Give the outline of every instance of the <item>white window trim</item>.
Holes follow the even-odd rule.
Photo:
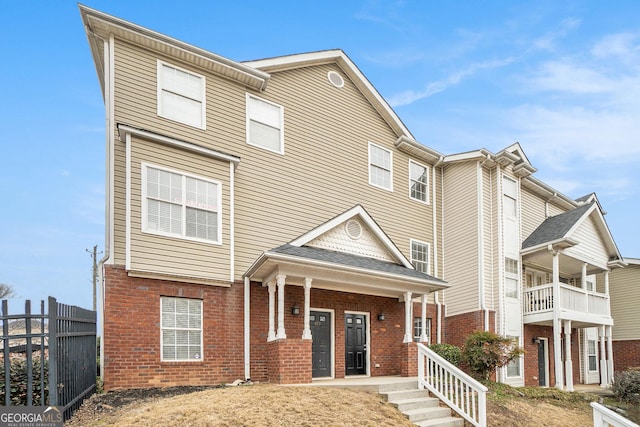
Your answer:
[[[167,62],[162,61],[158,58],[157,63],[157,73],[156,77],[157,95],[156,101],[157,107],[157,115],[166,119],[189,126],[204,130],[206,130],[206,78],[205,76]],[[199,126],[181,121],[174,118],[168,117],[162,114],[161,102],[162,98],[161,73],[162,66],[170,67],[192,75],[202,79],[202,87],[201,102],[202,106],[201,117],[202,126]]]
[[[393,192],[393,153],[392,151],[372,142],[368,142],[368,160],[367,169],[369,180],[369,184],[375,187],[389,191]],[[374,146],[389,153],[390,157],[390,170],[389,168],[390,176],[390,184],[389,188],[373,183],[371,177],[372,179],[371,168],[372,164],[371,159],[371,147]]]
[[[409,249],[410,259],[411,264],[415,267],[413,255],[413,243],[417,243],[419,244],[426,245],[428,251],[427,258],[427,272],[424,273],[427,274],[431,274],[431,245],[430,243],[411,238],[410,241]]]
[[[424,329],[426,333],[427,338],[427,342],[431,342],[431,318],[427,317],[426,322],[428,326],[425,330],[422,325],[420,327],[420,332],[417,336],[416,333],[416,322],[417,320],[422,321],[422,317],[420,316],[414,316],[414,321],[413,334],[414,342],[421,342],[418,340],[420,340],[422,333],[423,329]]]
[[[430,182],[429,172],[430,170],[428,166],[410,159],[408,163],[408,193],[410,199],[430,206],[430,199],[431,195],[429,190]],[[427,175],[428,181],[426,185],[427,189],[426,200],[422,200],[417,198],[412,197],[411,192],[412,183],[411,172],[411,165],[412,163],[421,167],[425,168]]]
[[[179,239],[192,241],[215,245],[222,245],[222,183],[216,180],[192,174],[182,171],[161,166],[144,162],[141,162],[141,217],[141,231],[144,233]],[[147,190],[147,168],[152,168],[180,175],[208,182],[217,185],[218,190],[216,199],[218,208],[217,215],[217,225],[218,231],[217,236],[217,240],[209,240],[187,236],[185,231],[186,223],[186,216],[184,215],[185,203],[182,204],[183,211],[182,234],[178,235],[158,230],[149,229],[148,225]]]
[[[160,317],[159,321],[160,327],[160,358],[161,362],[171,363],[172,362],[194,362],[196,363],[204,361],[204,357],[203,326],[203,319],[204,315],[203,310],[203,301],[199,299],[193,298],[188,298],[165,296],[161,296],[159,300],[160,306]],[[162,320],[162,298],[182,299],[186,299],[190,300],[199,301],[201,305],[200,314],[200,329],[199,327],[200,335],[200,359],[164,359],[163,352],[164,345],[163,340],[163,330],[195,330],[192,328],[168,328],[163,327]]]
[[[254,95],[247,92],[246,95],[245,111],[246,119],[246,140],[247,144],[264,150],[276,153],[283,155],[285,154],[284,137],[284,107],[271,101],[265,99]],[[249,103],[251,98],[253,98],[272,105],[280,109],[280,121],[279,125],[280,133],[280,150],[273,150],[258,144],[252,143],[250,140],[250,121],[251,119],[249,111]]]

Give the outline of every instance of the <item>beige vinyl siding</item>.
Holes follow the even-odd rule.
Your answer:
[[[609,281],[610,287],[609,294],[610,292],[611,313],[615,323],[612,329],[613,339],[620,340],[640,339],[640,328],[638,328],[638,302],[640,299],[640,265],[634,264],[630,264],[622,269],[614,269],[610,274]]]
[[[141,139],[132,138],[131,161],[131,269],[135,271],[150,271],[163,274],[219,280],[229,280],[230,237],[229,210],[230,203],[229,190],[229,162],[218,161]],[[151,234],[142,230],[142,161],[151,166],[161,167],[207,179],[219,181],[222,188],[221,206],[218,207],[218,215],[222,215],[221,245],[190,240],[178,237],[168,237]]]
[[[266,91],[249,93],[284,107],[284,156],[246,143],[246,88],[207,72],[117,40],[116,47],[115,121],[241,157],[235,178],[235,280],[239,279],[260,253],[288,242],[358,204],[362,204],[408,259],[410,238],[433,244],[431,206],[411,200],[408,193],[408,155],[395,149],[396,136],[336,64],[330,64],[273,73]],[[207,116],[206,131],[157,116],[156,99],[157,58],[206,76]],[[393,193],[368,184],[368,142],[373,142],[393,152]],[[116,263],[124,263],[124,157],[123,144],[117,141],[115,210],[116,218]],[[343,88],[335,88],[327,79],[328,70],[338,71],[346,81]],[[174,239],[162,239],[172,246]]]
[[[546,213],[545,202],[537,195],[533,193],[522,185],[520,188],[521,202],[521,208],[520,217],[522,240],[526,239],[546,218],[545,213]]]
[[[603,240],[594,223],[593,219],[589,217],[580,225],[578,229],[573,232],[570,237],[580,243],[579,244],[566,250],[566,254],[576,258],[593,262],[602,267],[606,267],[609,258],[605,248]]]
[[[478,224],[477,166],[476,162],[466,162],[447,165],[445,170],[444,191],[444,210],[443,214],[445,242],[444,247],[444,262],[445,274],[444,278],[452,287],[445,291],[445,300],[448,316],[479,309],[478,286]]]

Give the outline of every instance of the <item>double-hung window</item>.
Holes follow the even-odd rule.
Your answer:
[[[429,169],[425,166],[410,160],[409,163],[409,184],[410,198],[414,200],[420,201],[425,203],[429,203]]]
[[[427,274],[429,274],[430,265],[429,261],[430,257],[430,244],[411,239],[410,243],[411,245],[411,262],[417,270]]]
[[[202,129],[206,129],[205,77],[168,64],[158,60],[157,71],[157,93],[158,115],[179,122]]]
[[[505,260],[505,293],[506,297],[513,298],[519,298],[519,281],[518,277],[519,271],[518,264],[518,260],[506,257]]]
[[[507,377],[521,377],[521,357],[518,357],[513,360],[507,364],[506,371]],[[512,339],[513,347],[518,346],[520,340],[516,337],[508,337]]]
[[[392,177],[392,152],[373,143],[369,143],[369,184],[392,191],[393,190]]]
[[[202,360],[202,301],[194,299],[167,297],[161,297],[161,353],[162,361],[191,361]]]
[[[422,317],[414,317],[414,341],[419,342],[421,338],[422,334]],[[428,342],[430,342],[431,319],[427,317],[426,321],[426,325],[425,334]]]
[[[220,212],[221,184],[215,181],[143,164],[143,218],[142,222],[143,231],[158,234],[185,238],[213,243],[220,243],[221,217]]]
[[[247,122],[246,126],[247,140],[248,144],[263,148],[277,153],[284,154],[283,115],[283,107],[273,103],[248,94],[246,107],[247,113]]]

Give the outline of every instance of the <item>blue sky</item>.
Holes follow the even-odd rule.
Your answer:
[[[595,190],[607,213],[606,219],[623,256],[640,258],[639,224],[640,138],[640,2],[630,1],[488,1],[362,1],[284,2],[244,1],[230,2],[87,0],[88,6],[239,61],[335,48],[343,49],[391,105],[419,141],[447,155],[486,147],[494,153],[518,140],[538,172],[534,175],[574,199]],[[85,250],[97,244],[102,251],[104,239],[104,108],[97,78],[75,1],[4,1],[0,6],[0,122],[2,126],[0,165],[0,281],[12,285],[19,296],[12,308],[27,298],[37,301],[51,294],[64,303],[92,307],[91,258]]]

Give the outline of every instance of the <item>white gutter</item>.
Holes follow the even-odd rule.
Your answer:
[[[435,297],[435,301],[437,308],[438,323],[437,334],[437,343],[442,343],[442,330],[440,324],[443,317],[442,309],[442,305],[446,304],[445,297],[445,293],[446,292],[442,291],[442,303],[439,299],[439,294],[440,293],[436,292]],[[441,179],[441,198],[442,196],[441,213],[442,231],[441,235],[444,236],[445,219],[444,210],[445,199],[444,186],[444,165],[441,165],[440,171]],[[443,237],[442,247],[443,255],[443,262],[442,279],[445,280],[446,271],[445,270],[445,259],[444,255],[445,247],[445,241]],[[444,313],[445,318],[447,313]],[[437,163],[441,163],[440,161]]]
[[[480,308],[483,313],[484,332],[489,330],[489,318],[485,298],[484,256],[484,221],[483,198],[483,181],[482,170],[484,163],[488,160],[490,155],[488,154],[483,162],[477,162],[477,172],[478,222],[477,226],[478,226],[478,270],[479,296]]]

